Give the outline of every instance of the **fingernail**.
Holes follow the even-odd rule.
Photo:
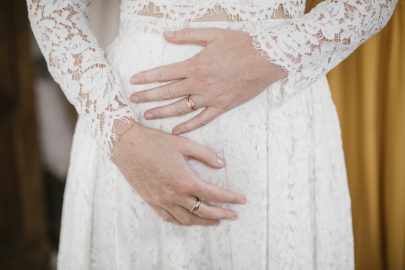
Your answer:
[[[237,219],[237,215],[235,214],[234,213],[231,217],[231,219],[236,220]]]
[[[217,157],[217,162],[223,166],[225,165],[225,160],[219,157]]]
[[[150,113],[146,113],[145,116],[146,119],[152,119],[153,117],[154,116]]]
[[[171,38],[175,36],[175,32],[171,31],[165,31],[164,34],[165,36]]]
[[[247,199],[244,198],[240,199],[240,202],[243,204],[247,203],[246,202],[246,200]]]
[[[139,78],[135,76],[132,76],[130,81],[132,81],[130,82],[134,84],[139,82]]]
[[[140,98],[138,96],[134,95],[132,96],[131,97],[131,101],[134,102],[139,102],[140,100]]]

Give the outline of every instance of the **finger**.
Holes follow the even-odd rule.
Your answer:
[[[189,120],[180,124],[176,126],[172,129],[172,134],[178,135],[184,133],[185,133],[198,128],[205,125],[220,115],[220,110],[214,107],[208,107],[205,109],[200,113]]]
[[[198,196],[200,198],[204,198],[204,200],[225,203],[236,203],[243,204],[246,202],[246,198],[242,195],[212,184],[201,180],[197,181],[194,189],[192,195]]]
[[[219,156],[211,149],[207,147],[188,139],[187,139],[186,143],[183,143],[182,152],[183,154],[196,160],[197,160],[201,161],[210,166],[216,168],[221,168],[226,165],[225,164],[225,159]]]
[[[223,33],[223,29],[209,28],[185,28],[180,30],[174,31],[164,31],[164,37],[170,42],[181,44],[187,43],[190,44],[195,44],[205,46],[207,45],[219,37]]]
[[[201,202],[198,209],[194,212],[194,214],[202,218],[217,219],[236,219],[238,215],[234,211],[222,208],[209,205],[207,202],[202,202],[201,200]],[[194,197],[186,196],[179,204],[179,205],[184,207],[187,209],[191,209],[194,205],[196,201]]]
[[[182,225],[180,221],[179,221],[172,215],[167,211],[164,209],[157,206],[155,206],[151,205],[151,206],[164,221],[169,222],[180,225]]]
[[[183,61],[171,64],[159,66],[148,70],[139,72],[133,75],[130,80],[132,84],[142,84],[156,82],[161,82],[173,80],[181,79],[186,77],[189,65],[188,59]]]
[[[146,119],[152,119],[165,118],[175,116],[183,115],[189,113],[193,111],[188,104],[188,102],[187,98],[183,98],[173,103],[166,105],[147,110],[144,113]],[[200,96],[194,95],[192,101],[193,99],[194,108],[198,108],[202,105],[202,101]]]
[[[131,95],[131,101],[136,103],[140,102],[144,102],[164,100],[172,99],[178,97],[187,95],[192,93],[190,92],[192,87],[187,79],[182,79],[184,80],[177,81],[160,86],[154,88],[136,92]]]
[[[181,206],[177,205],[172,205],[168,210],[171,214],[177,218],[182,224],[187,226],[196,225],[216,225],[218,224],[218,220],[214,220],[210,219],[202,218],[194,214],[189,212],[188,210]]]

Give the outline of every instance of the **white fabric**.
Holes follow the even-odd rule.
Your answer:
[[[353,269],[353,241],[349,195],[338,120],[325,76],[326,72],[345,57],[357,46],[386,23],[396,3],[389,0],[326,1],[315,9],[313,15],[303,15],[303,3],[299,1],[155,1],[164,10],[170,13],[173,20],[135,15],[134,10],[147,4],[150,1],[128,0],[122,2],[120,33],[108,51],[108,61],[104,56],[88,26],[85,14],[87,1],[67,1],[27,0],[32,28],[49,65],[52,74],[80,115],[75,134],[68,179],[65,193],[59,259],[59,269]],[[128,96],[141,88],[128,85],[129,76],[138,71],[186,59],[202,49],[195,45],[175,45],[167,43],[160,35],[164,29],[176,29],[184,26],[197,27],[211,26],[238,29],[249,32],[254,38],[253,44],[271,60],[288,70],[289,77],[270,86],[254,99],[224,114],[209,124],[186,135],[196,141],[211,147],[226,158],[227,166],[220,170],[214,170],[190,159],[190,165],[203,179],[245,194],[248,200],[246,205],[229,206],[239,213],[238,221],[224,221],[217,227],[185,227],[163,222],[129,185],[109,159],[111,141],[114,137],[112,120],[125,117],[134,118],[146,125],[167,131],[177,123],[194,114],[172,119],[145,121],[141,113],[147,108],[164,102],[130,105]],[[212,8],[217,2],[246,19],[242,22],[189,22],[199,15],[189,9]],[[242,11],[262,7],[272,10],[281,3],[295,19],[258,21],[262,16],[244,16]],[[181,17],[182,11],[194,17]]]
[[[305,0],[275,0],[271,1],[257,0],[123,0],[121,8],[121,22],[129,19],[151,2],[167,17],[180,21],[194,20],[209,11],[213,13],[215,5],[222,6],[232,16],[245,21],[255,21],[269,18],[281,4],[286,14],[295,18],[274,29],[264,22],[263,26],[249,32],[254,39],[254,45],[265,53],[269,60],[283,67],[289,74],[285,81],[293,85],[291,92],[295,92],[324,75],[365,40],[384,26],[391,15],[398,0],[326,0],[321,3],[308,14],[304,16]],[[34,34],[47,61],[51,73],[59,84],[70,102],[74,105],[79,114],[86,118],[94,136],[107,155],[111,155],[112,141],[115,137],[112,122],[116,119],[132,118],[138,120],[137,116],[132,113],[120,94],[121,85],[115,72],[106,61],[85,17],[89,0],[70,0],[66,1],[42,0],[27,0],[29,16]],[[290,94],[283,90],[273,94],[275,102],[284,101]]]

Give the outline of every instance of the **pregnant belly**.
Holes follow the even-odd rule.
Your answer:
[[[179,116],[162,119],[146,120],[143,113],[150,108],[169,104],[185,97],[180,97],[176,99],[135,104],[130,102],[129,98],[134,92],[159,86],[161,84],[156,82],[148,84],[134,85],[130,83],[130,77],[135,73],[160,66],[178,62],[188,59],[202,50],[202,46],[187,44],[178,45],[167,42],[162,36],[162,32],[168,28],[172,30],[178,28],[173,20],[144,16],[133,16],[130,21],[124,22],[120,27],[120,34],[109,47],[107,51],[107,56],[114,69],[117,70],[123,84],[122,93],[143,125],[170,133],[175,126],[193,117],[205,108],[200,108],[196,111]],[[266,90],[253,99],[226,112],[204,126],[182,135],[211,148],[226,159],[228,164],[227,169],[233,165],[229,161],[234,161],[234,166],[242,173],[247,173],[249,168],[260,166],[264,171],[267,164],[263,163],[267,155],[267,131],[269,114],[268,97],[268,91]],[[189,27],[217,27],[240,30],[245,26],[242,22],[190,22]],[[199,163],[193,165],[196,169],[204,172],[205,176],[209,178],[207,166]],[[215,172],[216,177],[224,179],[225,175],[218,176]]]
[[[259,219],[266,217],[267,201],[262,199],[267,197],[268,154],[269,137],[269,120],[268,91],[265,90],[253,99],[223,114],[203,127],[197,129],[182,135],[196,142],[213,149],[219,155],[224,157],[226,161],[226,167],[219,169],[214,169],[198,161],[190,159],[188,161],[192,170],[203,180],[211,183],[248,196],[249,204],[245,206],[226,205],[239,213],[245,225],[254,227],[264,221],[250,218],[255,215]],[[174,126],[195,116],[203,108],[185,115],[163,119],[147,120],[143,118],[144,111],[153,107],[165,105],[180,99],[135,104],[131,104],[129,100],[130,95],[134,92],[158,86],[161,83],[154,83],[138,85],[130,85],[130,76],[137,72],[185,60],[200,52],[204,48],[197,45],[178,45],[167,42],[161,34],[166,27],[174,28],[174,22],[167,23],[164,19],[147,16],[135,16],[120,27],[120,34],[108,49],[107,56],[111,64],[118,72],[123,84],[122,93],[136,114],[140,116],[140,121],[143,125],[170,133]],[[192,22],[188,26],[201,27],[208,27],[212,26],[237,29],[242,27],[242,23],[236,22]]]

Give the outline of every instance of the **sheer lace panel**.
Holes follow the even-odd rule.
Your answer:
[[[363,42],[372,35],[379,31],[387,22],[391,16],[398,0],[327,0],[319,4],[306,15],[288,20],[284,24],[269,27],[264,24],[260,27],[255,28],[250,34],[253,38],[253,44],[267,56],[268,60],[284,68],[288,73],[288,78],[283,81],[284,85],[278,95],[273,95],[274,102],[280,102],[299,90],[304,88],[324,75],[344,59]]]
[[[233,18],[237,18],[244,21],[251,21],[267,19],[277,12],[279,5],[283,6],[285,14],[291,17],[302,15],[304,13],[305,5],[305,0],[126,0],[122,6],[122,13],[124,17],[136,14],[143,10],[149,3],[153,3],[160,13],[162,13],[164,17],[179,20],[192,21],[209,13],[215,13],[215,7],[221,7]]]
[[[50,0],[27,0],[30,23],[35,37],[47,61],[50,72],[54,78],[60,85],[69,102],[73,104],[79,115],[85,119],[90,130],[106,154],[110,157],[112,144],[115,137],[113,121],[119,119],[126,121],[136,118],[128,105],[120,94],[121,82],[116,73],[106,61],[103,50],[99,47],[97,41],[89,27],[86,15],[89,1],[81,0],[58,1]]]

